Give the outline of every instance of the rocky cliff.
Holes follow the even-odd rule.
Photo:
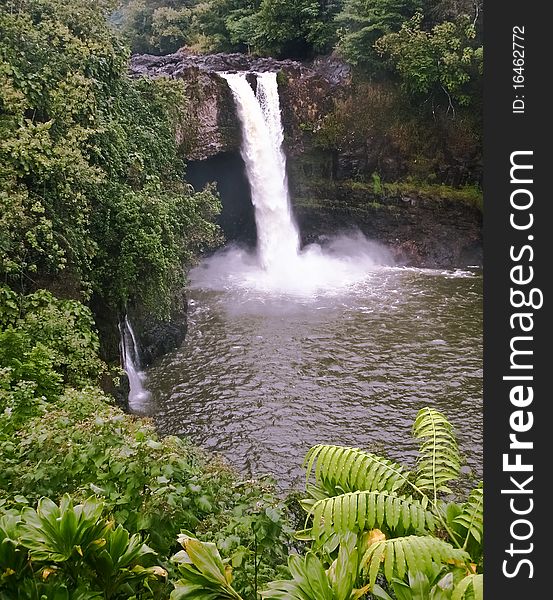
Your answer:
[[[231,94],[225,81],[216,74],[220,72],[235,72],[242,71],[251,73],[271,71],[280,73],[281,90],[285,95],[282,102],[285,113],[288,146],[297,154],[303,150],[303,128],[307,122],[312,127],[332,109],[333,101],[348,83],[350,76],[349,68],[338,61],[329,59],[316,61],[308,65],[290,60],[281,61],[270,58],[256,58],[241,54],[192,55],[179,53],[166,56],[138,55],[131,58],[130,72],[132,77],[167,77],[182,79],[186,82],[188,106],[183,107],[185,127],[177,132],[177,138],[186,159],[190,161],[205,160],[222,153],[240,152],[240,128]],[[255,87],[255,76],[250,81]]]
[[[401,97],[387,84],[356,83],[347,65],[330,57],[306,63],[252,57],[240,54],[223,54],[200,56],[178,53],[167,56],[134,56],[131,62],[131,76],[165,77],[185,80],[188,100],[177,136],[181,150],[188,163],[188,175],[193,185],[202,185],[211,179],[218,182],[224,206],[221,223],[228,237],[252,243],[255,239],[255,226],[240,154],[240,128],[231,93],[219,72],[248,72],[277,71],[278,77],[292,200],[304,242],[311,242],[341,230],[356,228],[391,248],[399,262],[411,265],[450,268],[482,264],[481,211],[474,204],[449,193],[452,186],[478,182],[481,167],[478,147],[467,133],[468,125],[461,119],[433,123],[431,132],[405,117]],[[390,189],[380,185],[380,181],[416,180],[431,176],[437,183],[418,191],[416,184]],[[252,74],[251,84],[255,87],[255,78]]]

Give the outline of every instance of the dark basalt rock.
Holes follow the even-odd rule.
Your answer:
[[[187,298],[183,289],[180,294],[174,298],[171,313],[167,319],[156,318],[137,302],[127,307],[127,317],[133,329],[137,342],[140,359],[139,369],[143,369],[149,366],[157,359],[180,346],[185,338],[187,330]],[[102,376],[100,383],[102,389],[115,397],[119,404],[124,407],[128,396],[129,388],[128,379],[122,370],[117,370],[116,365],[123,366],[120,343],[121,341],[119,325],[126,315],[119,314],[96,298],[93,298],[91,306],[95,316],[95,320],[100,339],[100,354],[102,358],[110,367],[110,371]]]
[[[444,268],[451,269],[472,266],[482,266],[482,214],[479,209],[457,200],[413,194],[407,196],[393,195],[385,197],[376,195],[364,189],[352,190],[349,186],[336,184],[317,191],[309,189],[309,195],[295,200],[294,209],[304,244],[323,241],[327,237],[354,229],[360,231],[369,238],[386,246],[391,252],[398,265],[432,268]]]
[[[141,356],[142,366],[146,367],[152,364],[156,359],[177,348],[184,341],[187,330],[187,323],[186,312],[174,316],[171,320],[165,321],[148,320],[140,325],[141,332],[139,336],[141,347]]]
[[[157,359],[178,347],[184,341],[187,330],[187,312],[188,304],[184,289],[179,296],[174,299],[173,306],[170,316],[166,319],[159,319],[144,311],[143,307],[136,305],[128,308],[128,318],[133,328],[137,341],[140,358],[140,368],[148,367]]]
[[[247,71],[254,72],[276,72],[284,70],[297,73],[304,76],[317,75],[325,77],[332,83],[336,84],[341,83],[349,77],[349,67],[337,59],[319,59],[309,64],[291,60],[279,60],[268,57],[256,57],[239,53],[222,53],[207,55],[197,55],[179,52],[165,56],[143,55],[134,55],[130,62],[130,76],[141,76],[145,75],[151,77],[164,76],[180,77],[189,69],[197,69],[207,73]]]
[[[332,55],[328,56],[317,57],[310,65],[310,70],[334,85],[343,85],[350,82],[351,78],[351,67],[342,60]]]
[[[219,154],[239,151],[241,138],[240,127],[232,95],[226,83],[218,74],[224,72],[246,72],[251,86],[255,91],[256,81],[254,73],[275,72],[280,73],[281,103],[286,134],[287,150],[293,155],[304,151],[303,139],[306,135],[306,129],[316,130],[325,116],[332,110],[334,100],[340,97],[342,89],[350,83],[350,67],[336,57],[319,58],[309,63],[232,53],[228,54],[196,55],[178,52],[167,56],[135,55],[130,60],[130,75],[134,77],[146,76],[151,78],[164,77],[183,79],[186,83],[187,106],[183,107],[182,126],[177,129],[177,141],[185,158],[190,161],[205,160]]]

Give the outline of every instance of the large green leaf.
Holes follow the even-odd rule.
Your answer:
[[[424,503],[411,497],[399,496],[392,492],[376,492],[358,491],[320,500],[312,507],[313,523],[311,534],[313,540],[327,539],[330,535],[351,532],[357,533],[376,528],[384,530],[397,535],[402,535],[406,533],[427,532],[434,530],[435,526],[434,516],[431,511],[427,510]]]
[[[18,528],[21,520],[19,516],[7,514],[0,517],[0,573],[4,573],[7,578],[11,574],[19,573],[25,569],[28,562],[28,558],[26,549],[20,546],[18,541],[19,535]]]
[[[144,543],[138,534],[131,535],[120,524],[116,529],[109,531],[106,537],[106,543],[99,547],[95,553],[91,555],[88,561],[94,570],[97,579],[103,589],[108,589],[114,592],[129,584],[136,583],[148,578],[154,578],[167,575],[165,570],[160,567],[147,567],[148,562],[155,558],[155,552]]]
[[[390,583],[395,576],[402,580],[407,572],[419,572],[430,575],[434,574],[435,563],[440,564],[447,564],[452,563],[461,566],[469,562],[470,556],[465,551],[455,548],[448,543],[438,538],[431,536],[407,536],[380,541],[373,544],[367,549],[362,562],[367,570],[369,583],[371,587],[375,584],[377,576],[381,571]]]
[[[64,562],[75,556],[86,557],[88,553],[95,550],[105,544],[108,533],[113,525],[101,517],[104,504],[93,498],[86,500],[83,504],[73,505],[72,499],[66,494],[62,498],[59,506],[47,498],[43,498],[39,501],[36,511],[31,508],[25,508],[22,512],[22,522],[20,530],[22,544],[29,549],[32,558],[36,560],[46,560],[56,562]]]
[[[447,483],[458,477],[460,469],[460,458],[457,443],[452,426],[442,413],[426,406],[418,412],[413,427],[413,433],[416,438],[422,440],[419,449],[419,457],[417,463],[415,484],[421,491],[428,491],[432,493],[436,502],[438,492],[450,493]]]
[[[306,476],[308,483],[314,469],[315,480],[319,488],[323,488],[327,495],[335,495],[343,492],[364,491],[380,491],[384,490],[393,491],[402,487],[407,481],[408,474],[402,466],[382,457],[354,448],[331,445],[316,445],[308,451],[304,464],[307,472]]]
[[[179,539],[184,549],[173,557],[173,561],[179,565],[180,580],[175,583],[175,588],[171,594],[171,600],[242,600],[240,596],[231,586],[232,579],[230,567],[225,566],[215,545],[211,543],[202,542],[194,538],[182,534]]]

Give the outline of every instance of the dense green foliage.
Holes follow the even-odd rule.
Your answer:
[[[105,367],[98,357],[99,341],[94,329],[94,322],[90,310],[77,301],[57,299],[44,289],[27,296],[20,296],[5,285],[0,287],[0,439],[13,433],[23,421],[36,415],[41,405],[56,400],[66,384],[81,388],[96,380]]]
[[[336,36],[335,16],[340,8],[340,0],[207,0],[203,2],[170,0],[128,0],[114,15],[114,20],[120,23],[123,32],[131,43],[134,51],[161,54],[175,51],[184,46],[198,52],[242,51],[300,57],[331,50]]]
[[[47,348],[53,364],[63,378],[63,382],[72,385],[80,385],[93,379],[101,371],[101,365],[97,359],[98,343],[97,335],[93,332],[94,322],[90,311],[79,302],[72,300],[58,300],[47,290],[39,290],[26,296],[19,295],[4,284],[0,289],[0,325],[3,335],[16,332],[36,345],[40,344]],[[3,344],[3,349],[7,348],[8,344]],[[7,356],[11,353],[7,349]]]
[[[19,511],[12,511],[0,518],[0,568],[3,572],[0,588],[0,598],[70,598],[82,600],[96,598],[110,599],[134,596],[153,590],[158,595],[162,592],[167,572],[156,563],[156,556],[153,550],[143,543],[140,536],[136,534],[131,536],[127,530],[102,516],[104,505],[93,497],[76,506],[68,495],[64,495],[59,505],[46,498],[40,500],[36,509],[28,507]]]
[[[483,490],[480,485],[471,492],[466,503],[461,505],[443,498],[449,491],[448,484],[459,477],[459,454],[452,426],[442,414],[430,408],[424,408],[417,414],[412,433],[420,441],[417,465],[412,473],[402,466],[380,456],[354,448],[320,445],[311,449],[306,458],[308,498],[303,501],[310,527],[297,533],[297,537],[312,544],[305,555],[292,554],[288,561],[291,578],[271,582],[261,594],[264,599],[331,600],[352,600],[362,598],[414,600],[481,600],[483,585],[482,539],[483,533]],[[242,596],[233,587],[229,566],[224,563],[214,545],[183,536],[183,550],[173,558],[179,565],[180,577],[172,597],[179,600],[211,597],[241,600]]]
[[[143,567],[166,564],[178,534],[184,530],[195,531],[205,539],[212,539],[235,567],[236,584],[245,596],[255,598],[254,590],[276,576],[276,566],[285,562],[290,528],[286,524],[287,509],[273,494],[271,486],[252,481],[239,482],[235,474],[221,463],[208,458],[179,438],[171,437],[159,439],[150,423],[142,419],[125,415],[98,389],[87,387],[79,391],[68,387],[56,398],[33,398],[23,411],[13,404],[0,415],[0,457],[3,467],[0,477],[0,514],[9,515],[1,522],[29,521],[29,506],[38,505],[55,511],[51,501],[39,500],[44,497],[58,499],[67,492],[75,502],[100,506],[87,498],[94,494],[101,503],[101,508],[94,508],[94,532],[110,547],[109,536],[117,534],[126,540],[129,534],[135,548],[142,547],[138,540],[146,540],[151,549]],[[67,586],[72,595],[84,584],[86,591],[107,589],[107,583],[100,581],[105,560],[96,555],[102,546],[92,544],[90,556],[79,542],[59,541],[69,550],[62,560],[53,554],[35,553],[26,536],[21,532],[7,535],[12,540],[18,540],[34,560],[24,568],[5,563],[0,549],[0,599],[3,591],[32,584],[27,579],[40,581],[44,568],[57,574],[48,580],[45,593],[52,594],[58,585]],[[141,585],[151,572],[138,570],[137,582]],[[132,597],[123,589],[106,597]],[[157,588],[151,597],[162,598],[166,594]],[[137,574],[135,558],[130,559],[133,573]],[[110,514],[108,532],[102,532],[108,523],[103,518]],[[70,549],[74,546],[84,551],[79,555]],[[43,527],[33,516],[36,529]],[[76,568],[79,577],[68,576]]]
[[[444,22],[434,26],[430,32],[422,28],[422,14],[418,13],[411,19],[404,23],[398,33],[391,33],[379,39],[376,43],[376,49],[383,55],[388,57],[390,63],[399,75],[406,92],[416,98],[437,97],[442,92],[448,97],[448,109],[455,110],[455,104],[468,105],[476,94],[474,88],[482,73],[482,47],[473,43],[476,37],[476,28],[467,16],[462,16],[455,22]]]
[[[381,70],[384,66],[375,46],[376,42],[385,35],[399,30],[404,22],[414,15],[416,11],[421,9],[420,0],[375,0],[368,2],[361,0],[344,0],[343,8],[336,20],[340,34],[339,50],[353,65],[357,65],[373,73]]]
[[[160,315],[167,314],[172,292],[184,283],[183,265],[191,260],[193,254],[216,239],[217,231],[211,220],[219,205],[210,190],[196,193],[184,182],[184,166],[178,158],[174,132],[177,122],[175,108],[184,97],[180,85],[166,81],[131,81],[126,74],[128,52],[107,24],[102,3],[76,2],[68,4],[59,0],[3,0],[0,23],[0,197],[3,206],[0,219],[1,275],[8,282],[22,291],[48,285],[63,276],[65,289],[85,299],[93,293],[114,309],[121,308],[131,299],[138,298],[152,311]]]

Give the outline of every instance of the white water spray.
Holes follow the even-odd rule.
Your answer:
[[[252,202],[254,206],[258,238],[258,256],[262,266],[267,270],[271,270],[284,262],[297,259],[300,243],[298,230],[293,220],[290,205],[286,173],[286,159],[282,149],[283,135],[276,73],[261,73],[257,75],[257,94],[253,90],[244,73],[221,75],[226,79],[234,97],[242,127],[243,137],[241,152],[244,161],[251,190]]]
[[[129,408],[135,412],[141,412],[145,409],[144,405],[150,398],[150,392],[144,388],[145,375],[140,369],[140,358],[136,336],[126,315],[124,321],[119,324],[121,344],[121,354],[123,363],[123,367],[127,374],[129,382],[129,394],[128,398]]]
[[[286,158],[282,147],[283,133],[276,73],[256,73],[257,89],[255,94],[245,73],[222,74],[233,94],[242,130],[242,154],[251,191],[257,230],[257,254],[253,255],[245,250],[231,246],[209,258],[191,272],[191,282],[197,287],[214,289],[243,288],[272,293],[308,297],[321,293],[334,293],[366,280],[377,266],[394,264],[390,254],[384,247],[368,240],[358,231],[326,241],[324,248],[317,244],[312,244],[300,250],[300,236],[292,214],[286,172]]]

